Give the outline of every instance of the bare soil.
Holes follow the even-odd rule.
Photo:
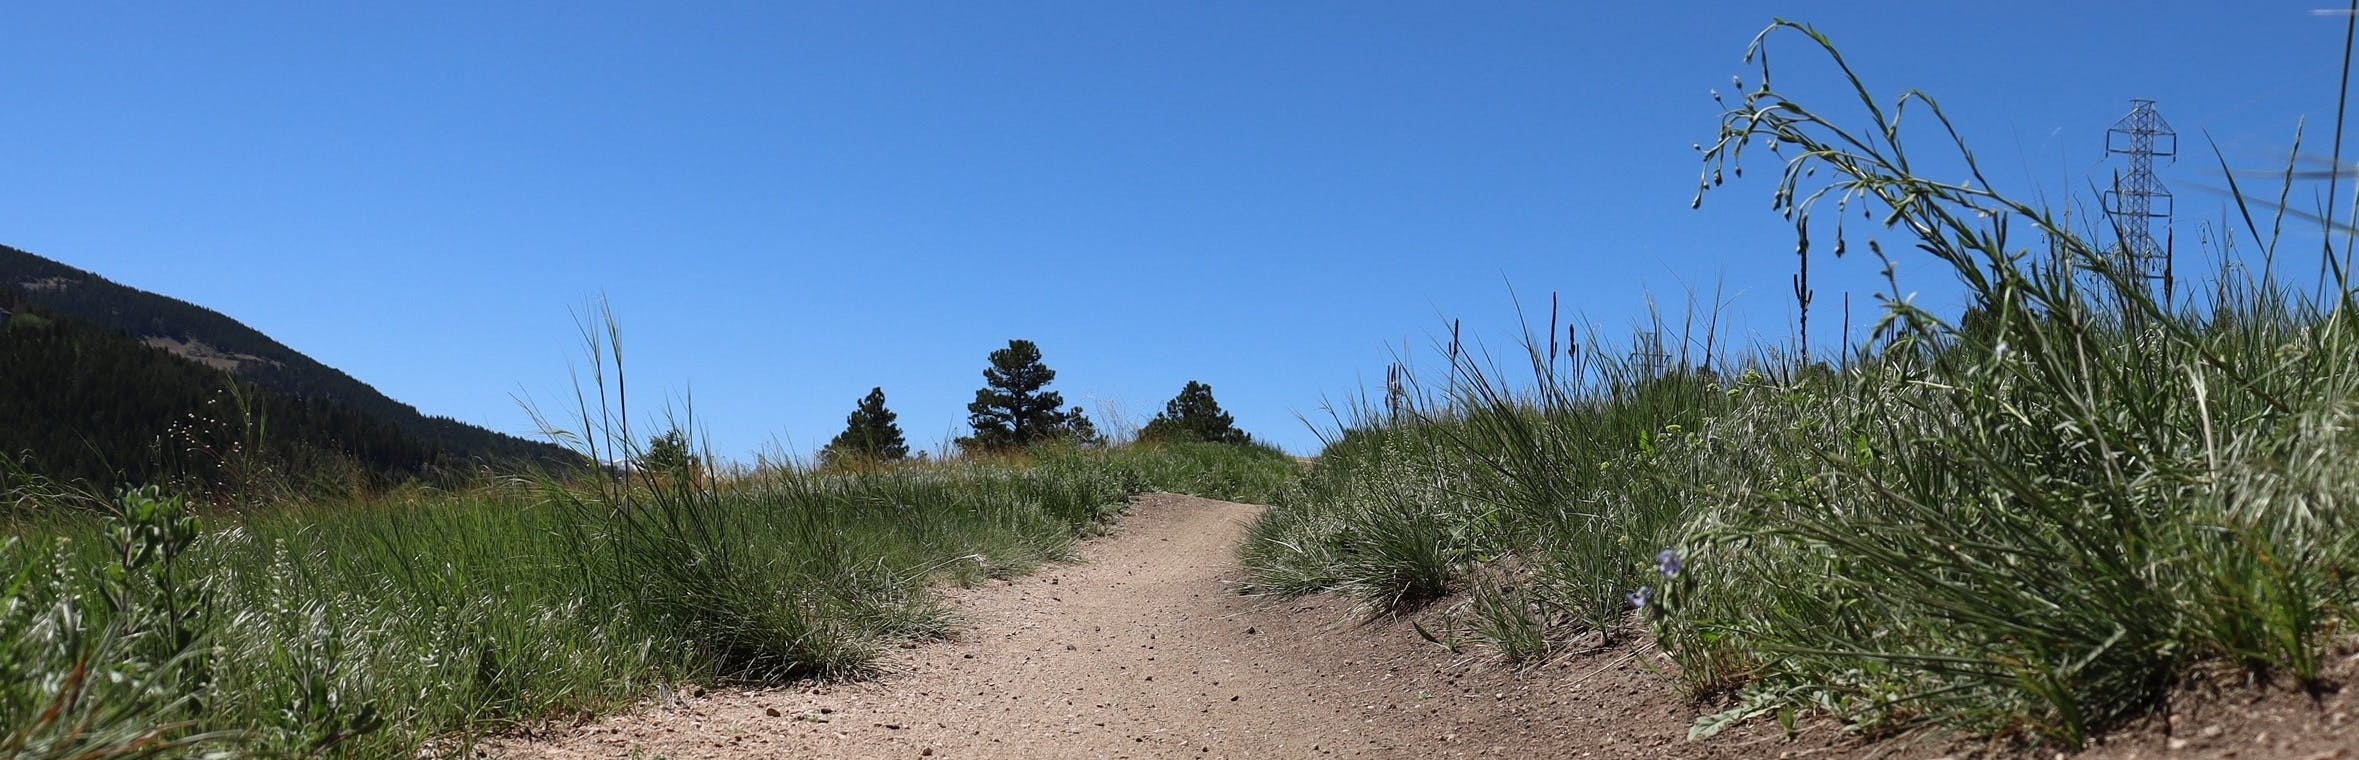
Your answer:
[[[1698,744],[1684,738],[1697,713],[1660,655],[1640,645],[1570,657],[1522,672],[1496,667],[1423,640],[1401,619],[1370,619],[1335,599],[1279,600],[1241,595],[1235,548],[1261,507],[1164,494],[1141,496],[1115,534],[1085,543],[1081,559],[1025,578],[948,592],[963,618],[956,635],[891,652],[879,678],[858,682],[672,694],[624,714],[544,734],[502,737],[483,748],[490,756],[521,758],[1126,758],[1499,757],[1504,758],[1917,757],[2055,754],[1923,735],[1863,741],[1822,725],[1789,740],[1776,726],[1750,726]],[[2172,723],[2133,727],[2094,749],[2095,757],[2359,758],[2359,741],[2341,693],[2317,696],[2245,690],[2196,700]]]

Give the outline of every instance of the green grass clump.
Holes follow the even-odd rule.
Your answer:
[[[1114,475],[1129,492],[1167,491],[1242,503],[1271,504],[1290,492],[1302,474],[1302,466],[1278,448],[1259,443],[1219,443],[1188,441],[1150,441],[1099,451],[1087,451],[1067,446],[1046,449],[1035,454],[1040,467],[1099,467]]]
[[[1869,728],[1928,723],[1984,734],[2029,734],[2068,746],[2159,705],[2190,676],[2221,670],[2317,687],[2325,653],[2358,612],[2349,568],[2359,567],[2359,315],[2342,275],[2320,284],[2335,300],[2309,301],[2273,279],[2274,244],[2258,276],[2225,267],[2188,300],[2164,300],[2102,248],[2040,209],[1997,194],[1932,99],[1917,91],[1881,107],[1817,32],[1783,21],[1766,34],[1800,32],[1833,61],[1864,108],[1866,128],[1846,129],[1765,83],[1733,100],[1706,158],[1706,188],[1737,172],[1746,149],[1778,151],[1777,209],[1796,221],[1807,257],[1815,212],[1832,203],[1838,221],[1866,212],[1869,234],[1834,231],[1838,255],[1859,242],[1880,259],[1891,235],[1955,272],[1973,305],[1955,324],[1914,306],[1895,285],[1873,344],[1832,367],[1765,355],[1730,375],[1680,365],[1658,375],[1616,365],[1566,374],[1535,348],[1531,382],[1511,386],[1499,370],[1459,358],[1437,404],[1356,419],[1297,492],[1256,527],[1243,555],[1265,589],[1287,593],[1342,591],[1390,608],[1410,598],[1469,588],[1466,633],[1509,660],[1530,661],[1643,621],[1697,693],[1737,693],[1736,708],[1698,722],[1699,736],[1751,715],[1823,712]],[[1942,157],[1913,154],[1900,115],[1913,107],[1948,149]],[[2252,240],[2273,241],[2250,204],[2238,201]],[[1915,167],[1934,166],[1965,181],[1926,180]]]
[[[1335,592],[1351,595],[1377,611],[1397,611],[1464,590],[1476,590],[1484,620],[1475,630],[1512,660],[1535,659],[1555,649],[1534,645],[1529,630],[1543,624],[1561,640],[1592,633],[1610,640],[1627,632],[1628,595],[1682,517],[1689,490],[1664,454],[1692,427],[1726,404],[1726,396],[1694,375],[1643,379],[1619,366],[1602,368],[1614,380],[1589,389],[1568,384],[1521,391],[1497,380],[1499,372],[1464,366],[1441,406],[1388,418],[1367,411],[1328,447],[1296,493],[1254,526],[1242,555],[1263,590],[1287,594]]]

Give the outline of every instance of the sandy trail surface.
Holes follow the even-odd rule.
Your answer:
[[[875,680],[666,695],[631,711],[579,726],[501,737],[478,749],[482,756],[524,758],[1453,758],[2052,758],[2055,748],[1920,732],[1864,740],[1821,718],[1791,739],[1771,721],[1759,721],[1698,744],[1685,739],[1700,707],[1688,702],[1660,655],[1641,643],[1602,652],[1568,655],[1531,670],[1506,670],[1425,642],[1403,620],[1371,620],[1335,599],[1275,600],[1240,595],[1236,546],[1261,507],[1164,494],[1141,496],[1114,534],[1084,543],[1080,560],[1016,580],[947,591],[962,620],[952,637],[892,651]],[[2101,738],[2080,758],[2099,760],[2195,757],[2302,760],[2359,760],[2359,688],[2316,694],[2281,688],[2184,691],[2159,715]],[[2342,650],[2328,679],[2337,686],[2359,681],[2359,652]],[[1430,609],[1419,618],[1438,627],[1447,616]]]
[[[992,758],[1612,757],[1776,756],[1786,748],[1741,739],[1704,746],[1683,742],[1694,713],[1659,667],[1632,653],[1578,658],[1518,674],[1473,663],[1393,625],[1373,624],[1332,599],[1278,602],[1235,593],[1242,576],[1234,549],[1260,507],[1155,493],[1141,498],[1114,534],[1085,543],[1081,560],[1020,579],[949,592],[963,620],[951,639],[893,651],[880,678],[861,682],[675,695],[631,712],[543,736],[504,738],[486,749],[490,755],[523,758],[653,757]]]

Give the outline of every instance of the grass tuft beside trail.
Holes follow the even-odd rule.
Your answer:
[[[1768,85],[1767,45],[1790,38],[1838,65],[1836,47],[1808,27],[1781,21],[1754,43],[1761,84],[1728,100],[1718,139],[1704,146],[1706,193],[1740,174],[1747,151],[1774,150],[1776,210],[1796,221],[1805,258],[1814,232],[1837,253],[1937,261],[1964,283],[1973,307],[1957,321],[1916,308],[1896,281],[1871,346],[1828,364],[1766,354],[1736,365],[1711,357],[1658,372],[1604,361],[1572,370],[1535,344],[1528,377],[1454,356],[1451,380],[1424,405],[1356,414],[1299,489],[1255,527],[1243,557],[1266,591],[1346,593],[1386,610],[1468,590],[1447,636],[1522,662],[1643,632],[1659,641],[1696,693],[1732,695],[1731,709],[1698,722],[1699,737],[1746,718],[1827,714],[1872,729],[1928,723],[1981,734],[2029,734],[2066,746],[2156,707],[2185,679],[2218,669],[2315,686],[2327,651],[2354,620],[2359,515],[2359,311],[2340,273],[2305,296],[2273,276],[2282,208],[2237,196],[2243,230],[2265,258],[2178,283],[2175,299],[2123,271],[2117,254],[2040,209],[1995,193],[1931,97],[1914,91],[1883,105],[1847,67],[1834,67],[1859,116],[1836,120]],[[1964,180],[1928,180],[1916,165]]]

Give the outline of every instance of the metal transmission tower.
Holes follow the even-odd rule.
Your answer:
[[[2172,284],[2171,249],[2156,244],[2149,228],[2153,219],[2165,219],[2166,236],[2173,211],[2173,197],[2154,174],[2154,158],[2176,156],[2176,134],[2155,108],[2153,99],[2132,99],[2133,110],[2111,126],[2107,133],[2107,153],[2128,156],[2128,171],[2116,175],[2113,188],[2103,192],[2103,206],[2115,230],[2119,247],[2120,264],[2128,276],[2161,282],[2164,303],[2170,302]]]

